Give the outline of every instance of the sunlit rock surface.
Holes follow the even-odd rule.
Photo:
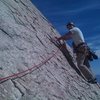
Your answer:
[[[0,0],[0,78],[6,77],[15,73],[19,73],[19,72],[27,70],[28,68],[32,68],[33,66],[38,64],[44,61],[54,53],[59,49],[54,45],[54,44],[50,42],[50,37],[53,38],[56,36],[60,36],[58,32],[55,30],[53,26],[41,13],[31,2],[30,0]],[[56,55],[49,60],[49,61],[38,68],[34,68],[33,72],[23,76],[24,77],[19,77],[15,79],[10,79],[0,83],[0,100],[100,100],[100,90],[97,85],[90,84],[83,80],[70,65],[61,51],[58,51]],[[72,51],[69,52],[72,53]]]

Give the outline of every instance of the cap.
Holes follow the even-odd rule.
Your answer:
[[[76,25],[72,22],[70,22],[66,25],[68,26],[71,25],[75,26]]]

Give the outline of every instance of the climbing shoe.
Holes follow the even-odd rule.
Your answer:
[[[96,78],[88,80],[88,82],[92,84],[96,84],[97,82]]]

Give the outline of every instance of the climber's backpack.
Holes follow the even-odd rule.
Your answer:
[[[93,61],[93,59],[98,59],[98,56],[96,55],[94,51],[89,48],[88,52],[89,50],[89,52],[87,56],[87,58],[91,61]]]
[[[82,43],[77,46],[76,47],[74,43],[72,43],[73,48],[75,53],[84,53],[85,54],[86,53],[87,58],[91,61],[95,60],[93,59],[98,59],[98,57],[93,50],[89,49],[91,48],[85,43]]]

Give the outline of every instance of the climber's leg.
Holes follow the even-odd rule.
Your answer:
[[[87,67],[88,66],[84,65],[84,62],[85,58],[84,54],[80,53],[77,53],[77,63],[80,70],[86,78],[88,80],[93,80],[94,78],[93,74],[91,72]]]

